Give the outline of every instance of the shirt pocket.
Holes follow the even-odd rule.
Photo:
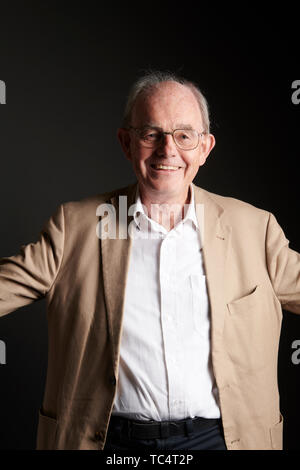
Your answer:
[[[207,337],[209,333],[209,307],[207,291],[206,282],[206,275],[194,274],[189,276],[191,292],[191,300],[193,324],[195,331],[203,337]]]

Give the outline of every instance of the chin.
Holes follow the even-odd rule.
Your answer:
[[[158,192],[162,194],[172,194],[177,193],[182,191],[182,189],[177,185],[170,185],[156,184],[158,185],[153,185],[153,189]]]

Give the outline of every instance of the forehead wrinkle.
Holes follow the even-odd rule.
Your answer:
[[[141,125],[141,129],[149,128],[151,129],[155,129],[168,132],[168,130],[164,129],[161,126],[154,122],[147,122]],[[178,123],[180,124],[175,124],[175,126],[169,131],[180,130],[194,130],[194,128],[192,125],[188,124]]]
[[[188,130],[192,130],[193,128],[193,126],[189,124],[178,123],[180,124],[175,124],[176,128],[175,126],[176,129]]]

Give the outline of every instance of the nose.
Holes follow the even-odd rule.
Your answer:
[[[177,148],[172,136],[172,135],[165,133],[164,133],[158,146],[156,151],[159,156],[167,158],[168,157],[176,157],[177,153]]]

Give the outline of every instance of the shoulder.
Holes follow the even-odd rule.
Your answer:
[[[247,226],[251,223],[259,224],[263,222],[263,223],[267,223],[270,217],[270,212],[262,208],[256,206],[245,201],[240,200],[234,197],[224,196],[211,192],[199,187],[194,186],[195,191],[198,192],[198,197],[205,201],[209,201],[220,208],[220,212],[225,216],[230,223],[236,223],[240,224],[245,222]]]
[[[96,217],[96,212],[99,205],[104,204],[110,204],[113,199],[117,198],[122,195],[130,197],[135,193],[136,184],[131,184],[131,185],[113,190],[102,193],[91,195],[86,197],[79,200],[74,200],[65,202],[60,205],[60,208],[62,208],[65,218],[80,221],[82,224],[86,219],[86,221]]]
[[[85,198],[78,200],[69,201],[62,204],[65,210],[72,212],[76,212],[80,211],[80,212],[88,210],[94,210],[99,204],[104,203],[109,203],[112,199],[122,195],[130,195],[134,191],[135,186],[137,185],[133,184],[128,186],[120,188],[103,193],[101,193],[85,197]]]

